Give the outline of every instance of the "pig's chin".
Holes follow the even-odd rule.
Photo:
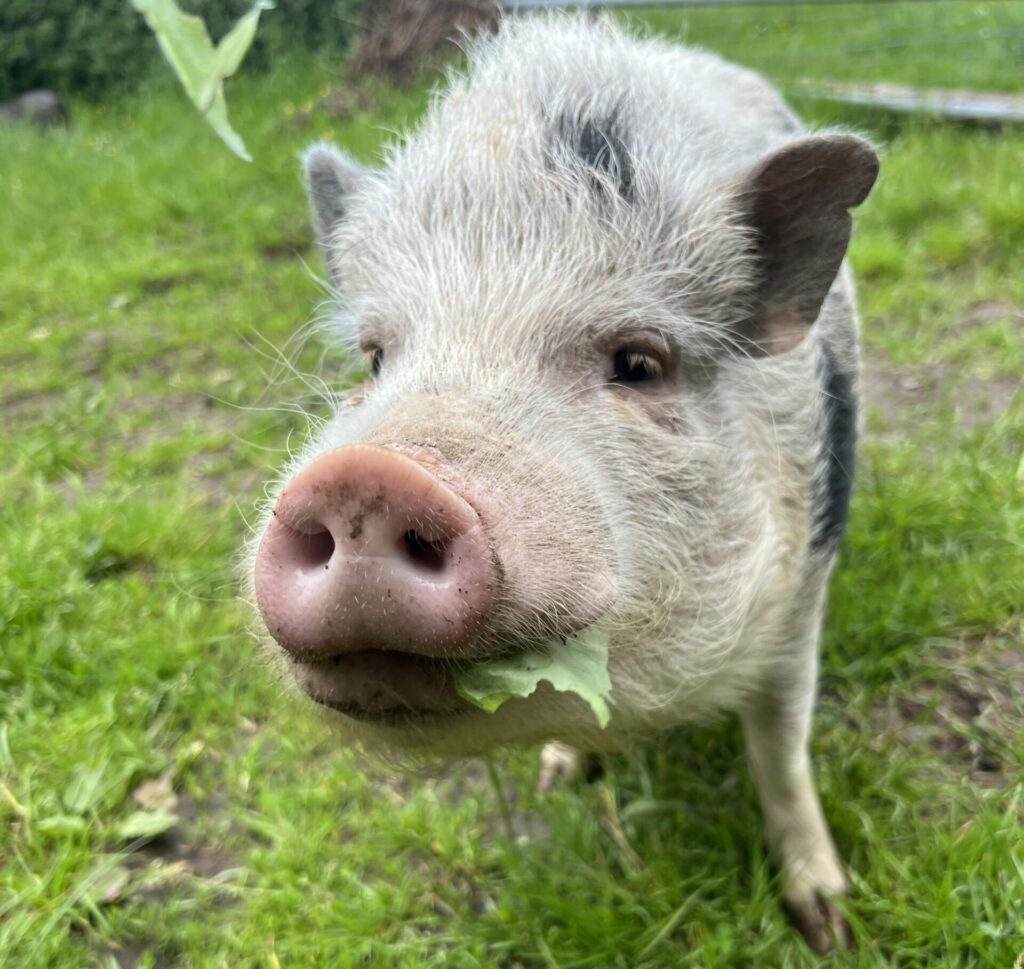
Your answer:
[[[466,709],[466,705],[457,694],[451,674],[443,661],[416,655],[382,650],[366,650],[315,662],[291,662],[292,672],[298,686],[313,701],[358,721],[384,724],[426,720],[450,716]]]

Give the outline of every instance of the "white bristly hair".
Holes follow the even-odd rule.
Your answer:
[[[627,35],[610,22],[545,17],[507,20],[497,35],[469,46],[467,76],[453,75],[412,136],[388,150],[380,168],[362,173],[325,245],[340,304],[330,332],[355,350],[361,341],[383,349],[383,373],[311,437],[283,472],[281,481],[325,449],[360,441],[440,452],[458,480],[480,482],[502,505],[502,536],[530,567],[512,571],[493,623],[477,648],[483,655],[544,636],[549,619],[573,607],[573,578],[597,561],[610,561],[618,590],[614,607],[600,622],[610,631],[613,719],[603,732],[578,698],[544,689],[491,715],[479,713],[412,726],[350,725],[357,741],[399,752],[469,752],[496,742],[559,738],[592,749],[622,746],[638,735],[738,705],[786,653],[815,638],[834,549],[813,549],[814,481],[822,475],[820,362],[823,351],[856,385],[856,326],[850,280],[840,274],[809,337],[785,354],[753,357],[735,337],[755,284],[750,232],[737,216],[734,187],[755,162],[807,133],[774,90],[760,76],[697,50]],[[609,388],[608,352],[642,329],[673,348],[673,390],[652,401],[644,389]],[[580,154],[574,138],[606,140]]]

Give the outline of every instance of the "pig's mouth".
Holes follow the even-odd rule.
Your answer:
[[[444,660],[396,651],[371,649],[314,661],[292,661],[292,671],[297,683],[310,699],[355,720],[383,723],[428,719],[447,716],[466,710],[467,706],[457,694],[448,663]]]
[[[570,571],[562,563],[563,584],[572,595],[557,596],[550,583],[537,581],[544,570],[511,536],[510,519],[479,489],[466,482],[445,483],[436,472],[440,464],[379,445],[354,444],[327,450],[302,467],[284,486],[259,543],[253,567],[253,592],[266,630],[289,658],[296,684],[315,702],[361,721],[421,720],[468,713],[475,708],[459,696],[449,664],[454,660],[483,659],[503,645],[494,639],[541,623],[557,634],[584,627],[606,612],[614,598],[614,585],[599,554]],[[556,617],[549,615],[552,600],[561,603]]]

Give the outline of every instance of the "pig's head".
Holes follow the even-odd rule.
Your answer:
[[[807,137],[740,159],[695,127],[673,133],[652,93],[617,83],[623,51],[599,45],[513,56],[514,36],[501,38],[477,54],[476,75],[433,106],[419,133],[370,172],[329,146],[316,145],[305,156],[306,183],[339,306],[336,336],[365,355],[371,375],[345,397],[284,473],[254,547],[252,586],[265,639],[309,698],[338,712],[360,740],[395,748],[469,752],[495,742],[560,737],[595,747],[642,728],[675,721],[765,611],[777,608],[779,547],[806,539],[798,513],[790,530],[778,528],[772,502],[804,502],[805,495],[766,496],[751,438],[772,427],[743,402],[771,397],[770,410],[807,408],[808,396],[787,378],[839,270],[851,228],[848,209],[863,200],[875,176],[875,155],[863,141],[841,134]],[[602,736],[588,707],[572,694],[543,689],[487,715],[458,698],[451,666],[509,654],[600,623],[609,634],[613,721]]]

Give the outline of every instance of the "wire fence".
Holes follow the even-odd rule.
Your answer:
[[[526,12],[548,7],[611,8],[623,19],[715,51],[767,74],[791,96],[842,102],[872,108],[926,113],[952,118],[995,123],[1024,122],[1024,4],[1018,0],[860,0],[669,0],[656,4],[634,0],[580,0],[574,4],[546,0],[506,0],[506,9]]]

